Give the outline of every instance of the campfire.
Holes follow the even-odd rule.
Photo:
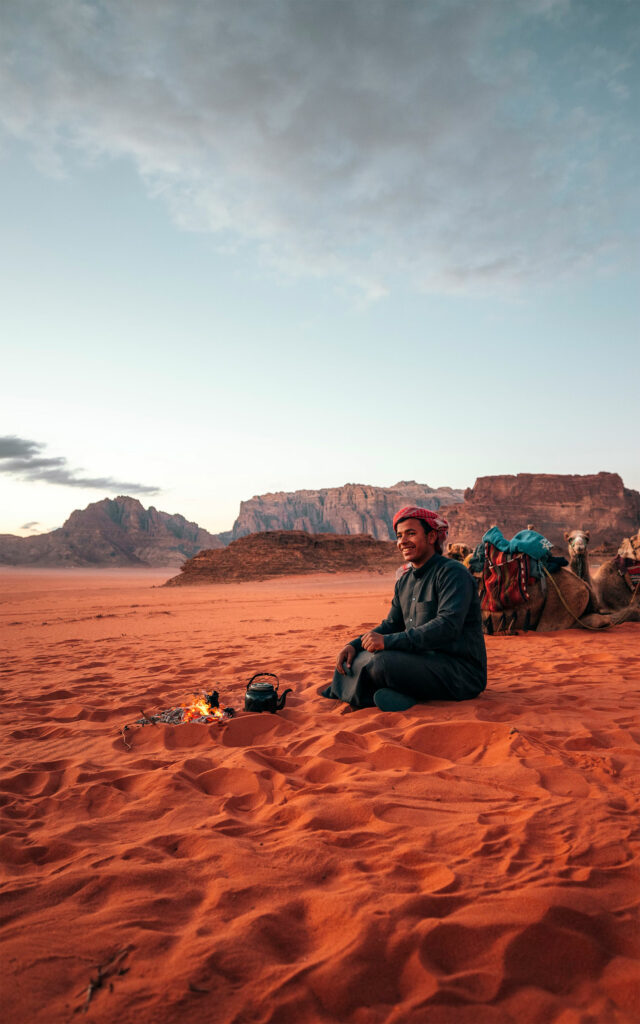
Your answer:
[[[220,709],[218,692],[214,690],[211,694],[194,695],[188,698],[188,702],[181,706],[150,715],[141,710],[142,718],[136,721],[136,725],[161,724],[169,724],[176,725],[194,722],[205,724],[210,724],[215,722],[219,725],[223,724],[236,713],[232,707]]]
[[[214,695],[218,697],[214,690],[214,694],[208,696],[204,694],[200,697],[194,697],[190,703],[181,709],[183,713],[182,722],[184,723],[192,721],[207,722],[216,720],[221,721],[224,719],[224,712],[219,708],[217,699],[215,703],[210,700]]]
[[[141,727],[149,725],[155,726],[160,724],[179,725],[190,723],[210,724],[217,723],[220,727],[236,714],[233,707],[219,708],[219,693],[214,690],[209,694],[193,695],[182,705],[153,714],[147,714],[144,710],[140,709],[141,718],[137,719],[132,726],[125,725],[121,731],[126,747],[130,747],[126,740],[125,733],[135,727]]]

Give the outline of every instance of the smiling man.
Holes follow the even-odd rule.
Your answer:
[[[393,523],[399,549],[408,564],[397,581],[389,615],[379,626],[348,643],[339,653],[332,684],[321,692],[323,696],[348,702],[354,709],[375,706],[383,710],[406,710],[418,701],[471,699],[486,687],[486,656],[479,601],[473,577],[460,562],[443,557],[442,552],[448,531],[447,521],[430,509],[408,506],[396,513]]]

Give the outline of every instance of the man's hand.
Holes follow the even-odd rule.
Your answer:
[[[369,652],[375,652],[384,650],[384,635],[371,631],[369,631],[362,636],[361,640],[363,649]]]
[[[336,664],[336,669],[340,674],[345,675],[345,670],[342,663],[346,663],[346,668],[350,673],[351,665],[356,654],[356,650],[354,646],[348,643],[339,653]]]

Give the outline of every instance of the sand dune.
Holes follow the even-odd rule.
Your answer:
[[[0,906],[5,1022],[117,1021],[123,1024],[230,1021],[239,1024],[580,1024],[637,1022],[640,1002],[638,833],[640,626],[628,623],[610,632],[488,638],[490,687],[476,702],[436,703],[389,716],[372,709],[352,714],[316,696],[344,640],[383,617],[393,576],[337,575],[179,589],[158,586],[173,572],[0,572],[2,727],[5,753],[0,782],[2,880]],[[180,704],[190,693],[217,687],[223,703],[240,707],[247,678],[259,669],[275,671],[294,692],[279,715],[239,715],[225,726],[148,726],[120,734],[140,714]]]

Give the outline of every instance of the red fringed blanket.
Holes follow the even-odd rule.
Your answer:
[[[618,570],[623,577],[626,577],[633,590],[640,582],[640,561],[638,561],[619,556],[616,560]]]
[[[499,612],[515,609],[529,600],[529,594],[527,590],[527,583],[529,576],[529,557],[521,553],[513,554],[501,551],[486,541],[483,574],[483,589],[481,605],[484,612]]]

